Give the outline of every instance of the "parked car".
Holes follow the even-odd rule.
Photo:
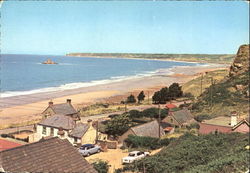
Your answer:
[[[90,144],[86,144],[82,145],[79,149],[79,152],[84,156],[88,156],[92,154],[99,153],[101,151],[101,147],[96,145]]]
[[[131,163],[136,160],[143,158],[149,155],[149,152],[134,151],[132,152],[130,152],[128,156],[123,158],[122,161],[123,164],[130,163]]]

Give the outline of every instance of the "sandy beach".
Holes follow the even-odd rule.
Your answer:
[[[112,83],[104,84],[88,87],[81,88],[62,91],[43,93],[2,98],[0,100],[1,104],[0,111],[0,128],[6,127],[12,124],[16,124],[40,119],[40,115],[47,106],[49,101],[52,100],[55,104],[60,103],[64,103],[68,98],[72,99],[72,103],[76,109],[96,102],[104,102],[110,100],[116,102],[120,102],[121,98],[125,98],[130,93],[139,91],[143,90],[149,92],[151,96],[155,91],[162,87],[168,86],[174,82],[182,84],[200,75],[200,73],[226,67],[226,65],[212,65],[210,66],[180,67],[176,67],[171,70],[173,73],[170,75],[164,74],[164,71],[158,74],[152,76],[142,77],[135,78]]]

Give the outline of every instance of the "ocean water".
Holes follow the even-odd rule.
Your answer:
[[[169,61],[145,60],[114,58],[85,58],[62,56],[34,55],[24,55],[2,54],[0,65],[1,82],[0,86],[1,92],[1,97],[8,97],[43,92],[62,90],[79,88],[82,87],[93,86],[137,77],[148,76],[164,73],[171,73],[171,68],[178,66],[192,66],[203,65],[198,63],[177,62]],[[57,65],[47,65],[41,63],[48,59],[49,58],[58,63]]]

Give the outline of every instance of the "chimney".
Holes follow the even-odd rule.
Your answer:
[[[231,123],[230,124],[232,127],[236,125],[237,123],[237,113],[238,112],[234,111],[232,112],[231,113]]]
[[[90,127],[92,126],[92,120],[90,119],[88,119],[87,122]]]
[[[69,104],[71,104],[71,99],[67,99],[66,102]]]
[[[47,103],[49,104],[47,105],[52,106],[53,105],[53,101],[51,101]]]

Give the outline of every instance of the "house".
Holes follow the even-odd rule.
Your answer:
[[[32,136],[30,138],[30,142],[37,141],[45,137],[50,137],[48,136],[54,137],[58,137],[62,139],[67,139],[73,144],[84,144],[88,143],[92,144],[95,143],[97,133],[95,128],[93,126],[91,121],[88,121],[88,123],[80,123],[82,122],[77,123],[72,117],[66,115],[56,114],[40,121],[36,126],[36,133]]]
[[[155,120],[144,124],[133,127],[132,127],[126,132],[121,136],[119,137],[118,141],[119,143],[123,143],[126,138],[130,135],[142,136],[153,137],[157,138],[162,136],[166,134],[165,133],[163,129],[159,124],[157,120]]]
[[[245,133],[249,133],[249,120],[246,119],[238,120],[237,116],[231,115],[233,116],[222,116],[218,117],[208,120],[202,121],[204,122],[199,123],[200,126],[199,131],[200,134],[207,134],[217,132],[225,133],[238,132]]]
[[[182,127],[196,122],[196,120],[194,120],[193,116],[190,111],[186,109],[181,109],[183,110],[173,111],[169,111],[168,116],[163,119],[162,122],[164,123],[168,123],[172,125],[173,126],[178,127]]]
[[[76,149],[76,148],[71,145],[68,140],[64,139],[64,140],[55,137],[46,140],[42,140],[38,142],[33,143],[6,150],[0,152],[0,171],[3,172],[19,173],[20,172],[43,172],[64,173],[80,172],[83,173],[98,173],[81,155]]]
[[[17,147],[17,146],[21,146],[22,144],[18,142],[19,143],[12,141],[11,141],[7,139],[0,138],[0,151],[1,151]]]
[[[58,114],[65,115],[71,117],[76,121],[80,120],[80,117],[78,113],[75,109],[71,103],[71,99],[67,99],[66,102],[67,103],[55,104],[51,101],[48,103],[48,107],[42,112],[42,116],[44,120],[45,119],[53,115]]]

